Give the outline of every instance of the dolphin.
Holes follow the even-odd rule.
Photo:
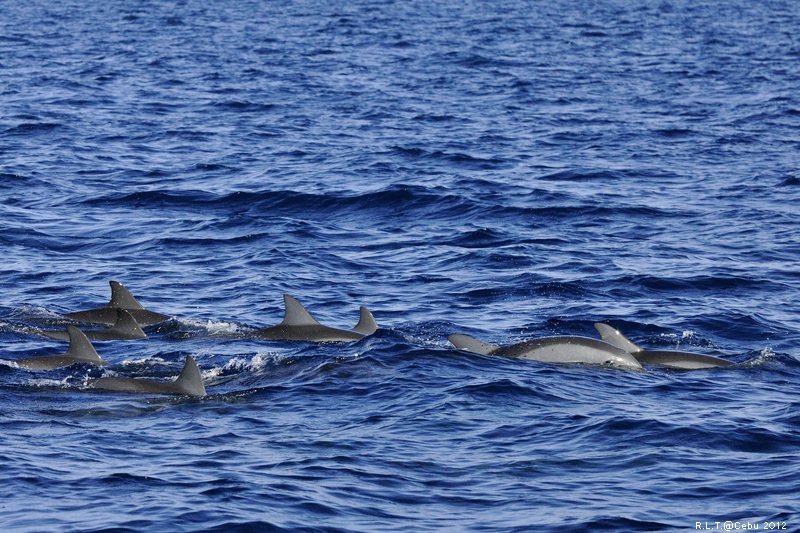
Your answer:
[[[195,396],[205,396],[206,392],[199,369],[195,361],[191,356],[187,356],[183,370],[174,382],[164,382],[132,378],[109,377],[99,378],[89,382],[89,387],[98,389],[121,392],[136,392],[190,395]]]
[[[360,319],[357,325],[351,330],[345,330],[324,326],[317,321],[297,300],[288,294],[284,294],[285,310],[285,319],[277,325],[256,330],[252,334],[255,338],[277,340],[294,340],[314,342],[340,342],[355,341],[373,333],[378,329],[377,323],[369,310],[365,307],[360,306]]]
[[[92,345],[89,339],[75,326],[71,325],[67,325],[67,331],[69,338],[69,346],[66,353],[57,355],[30,357],[14,361],[18,367],[30,370],[49,370],[63,367],[78,363],[88,363],[103,366],[109,364],[101,358]]]
[[[109,328],[97,330],[86,330],[84,333],[89,339],[105,341],[106,340],[130,340],[146,338],[147,336],[130,313],[123,309],[115,309],[114,312],[117,316],[116,322]],[[65,331],[40,331],[39,333],[48,337],[60,340],[67,340],[69,334]]]
[[[632,354],[639,362],[683,369],[698,369],[730,366],[735,363],[708,355],[686,352],[666,350],[646,350],[636,345],[611,326],[603,323],[595,323],[594,325],[603,340]]]
[[[448,337],[449,341],[459,349],[484,355],[496,355],[544,362],[606,364],[634,370],[642,370],[641,364],[628,352],[605,342],[586,337],[574,336],[561,336],[533,339],[509,346],[498,346],[485,343],[466,335],[454,334]]]
[[[110,281],[112,295],[110,301],[105,307],[64,314],[69,318],[83,322],[113,325],[117,319],[116,309],[120,308],[129,311],[140,326],[147,326],[168,320],[170,316],[147,310],[140,304],[127,288],[117,281]]]

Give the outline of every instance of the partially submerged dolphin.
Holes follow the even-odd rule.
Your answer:
[[[106,340],[130,340],[146,338],[146,334],[141,328],[130,312],[123,309],[114,309],[113,311],[117,317],[116,323],[109,328],[97,330],[85,330],[84,333],[89,339],[105,341]],[[48,337],[60,340],[68,340],[68,335],[67,331],[40,331],[40,333]]]
[[[733,362],[707,355],[687,352],[667,350],[645,350],[630,341],[617,330],[607,324],[597,323],[594,325],[603,340],[632,354],[639,362],[683,369],[698,369],[731,366]]]
[[[571,336],[547,337],[529,340],[509,346],[498,346],[485,343],[466,335],[454,334],[448,337],[449,341],[459,349],[484,355],[496,355],[545,362],[570,363],[607,364],[633,370],[641,370],[642,366],[633,356],[626,351],[608,343],[587,337]]]
[[[205,396],[206,392],[199,369],[195,361],[191,356],[187,356],[183,370],[174,382],[164,382],[133,378],[107,377],[97,379],[90,382],[88,386],[98,389],[121,392],[136,392],[170,394],[179,394],[197,396]]]
[[[18,367],[30,370],[47,370],[59,368],[71,365],[77,363],[87,363],[101,366],[109,364],[101,358],[92,345],[90,341],[76,326],[68,325],[67,330],[69,338],[69,346],[66,353],[57,355],[30,357],[14,361]]]
[[[140,304],[127,288],[117,281],[110,281],[111,291],[111,298],[108,304],[101,308],[64,314],[69,318],[83,322],[113,325],[117,319],[116,309],[124,309],[130,312],[140,326],[147,326],[168,320],[170,316],[147,310]]]
[[[292,295],[284,294],[285,308],[285,319],[277,325],[256,330],[251,335],[257,338],[279,340],[294,340],[316,342],[344,342],[358,340],[375,332],[379,328],[372,314],[364,307],[360,306],[360,319],[357,325],[351,330],[344,330],[321,325]]]

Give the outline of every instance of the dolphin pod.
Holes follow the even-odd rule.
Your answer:
[[[15,361],[17,366],[33,370],[48,370],[79,362],[92,362],[99,365],[108,365],[97,353],[89,340],[134,340],[148,337],[141,327],[169,320],[170,316],[145,309],[120,282],[111,281],[112,296],[110,301],[105,307],[64,314],[68,318],[93,324],[111,325],[104,329],[93,329],[82,331],[75,326],[68,325],[66,331],[41,330],[36,333],[55,339],[72,341],[67,354],[56,356],[34,357]],[[276,325],[255,330],[250,336],[261,339],[318,342],[345,342],[358,340],[377,331],[378,326],[371,312],[365,307],[360,307],[360,320],[351,331],[321,325],[292,295],[284,294],[285,314],[283,321]],[[206,392],[198,366],[192,356],[187,356],[185,366],[179,377],[171,383],[133,378],[105,377],[91,381],[88,387],[121,392],[137,392],[205,396]]]
[[[594,325],[603,340],[579,336],[561,336],[537,338],[506,346],[488,344],[467,335],[453,334],[447,338],[458,350],[485,355],[495,355],[544,362],[599,364],[640,371],[644,363],[683,369],[697,369],[729,366],[735,363],[711,356],[687,352],[663,350],[646,350],[633,343],[612,327],[601,322]],[[90,340],[128,340],[148,337],[140,327],[156,324],[168,320],[171,316],[147,310],[120,282],[110,281],[112,297],[105,307],[64,314],[68,318],[87,323],[111,326],[104,329],[93,329],[82,331],[73,325],[67,325],[65,331],[38,331],[37,333],[56,339],[70,341],[68,352],[58,355],[23,358],[14,361],[18,367],[30,370],[49,370],[77,363],[88,363],[102,366],[108,364],[96,352]],[[350,342],[359,340],[376,332],[378,327],[373,315],[366,307],[361,306],[359,322],[351,329],[340,329],[321,325],[295,297],[284,293],[285,317],[279,324],[254,330],[249,336],[259,339],[317,342]],[[204,396],[206,392],[198,366],[192,356],[187,356],[183,371],[173,383],[133,378],[105,377],[92,380],[88,387],[121,392],[137,392]]]
[[[344,330],[321,325],[294,297],[284,293],[285,317],[283,321],[277,325],[256,330],[252,335],[257,338],[275,340],[294,340],[316,342],[344,342],[358,340],[377,331],[378,326],[371,312],[364,306],[360,306],[360,320],[352,330]]]

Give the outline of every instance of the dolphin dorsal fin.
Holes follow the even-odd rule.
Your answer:
[[[107,365],[108,363],[102,359],[96,351],[91,342],[81,330],[75,326],[71,325],[66,326],[69,336],[69,346],[66,354],[77,359],[88,361],[100,365]]]
[[[501,347],[485,343],[467,335],[459,334],[453,334],[448,337],[448,340],[459,349],[470,352],[485,355],[489,355]]]
[[[111,299],[106,307],[128,309],[145,309],[130,292],[130,291],[117,281],[109,281],[112,293]]]
[[[642,351],[642,349],[628,339],[617,330],[607,324],[601,323],[594,323],[595,328],[601,336],[602,340],[631,354],[637,353]]]
[[[353,329],[353,331],[366,335],[370,335],[377,332],[378,326],[371,312],[366,307],[362,306],[360,308],[360,319],[357,325]]]
[[[177,389],[186,394],[197,396],[205,396],[206,392],[200,371],[193,357],[187,356],[185,364],[181,373],[174,383]]]
[[[300,304],[298,300],[287,294],[284,294],[285,310],[285,317],[281,325],[288,326],[297,326],[320,325],[320,323]]]
[[[126,309],[117,308],[117,320],[109,329],[120,333],[120,334],[130,338],[144,338],[148,337],[138,324],[133,316]]]

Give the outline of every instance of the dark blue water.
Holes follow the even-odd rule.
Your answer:
[[[510,531],[666,530],[722,529],[725,522],[800,528],[800,71],[800,7],[789,1],[430,2],[396,1],[138,1],[102,3],[9,0],[0,5],[0,396],[0,530],[9,531]],[[499,345],[556,333],[593,336],[596,321],[608,321],[640,345],[718,355],[739,364],[721,370],[677,371],[650,366],[642,373],[585,365],[557,365],[465,354],[447,344],[447,335],[460,331]],[[111,278],[122,282],[148,307],[176,318],[148,329],[148,341],[95,343],[110,366],[30,372],[7,361],[64,352],[64,344],[32,334],[37,327],[62,327],[61,313],[105,305]],[[325,324],[347,329],[356,324],[359,304],[371,309],[382,329],[357,343],[328,345],[252,340],[246,333],[282,320],[282,293],[293,294]],[[174,380],[188,354],[198,359],[209,395],[201,399],[91,391],[86,381],[106,375]]]

